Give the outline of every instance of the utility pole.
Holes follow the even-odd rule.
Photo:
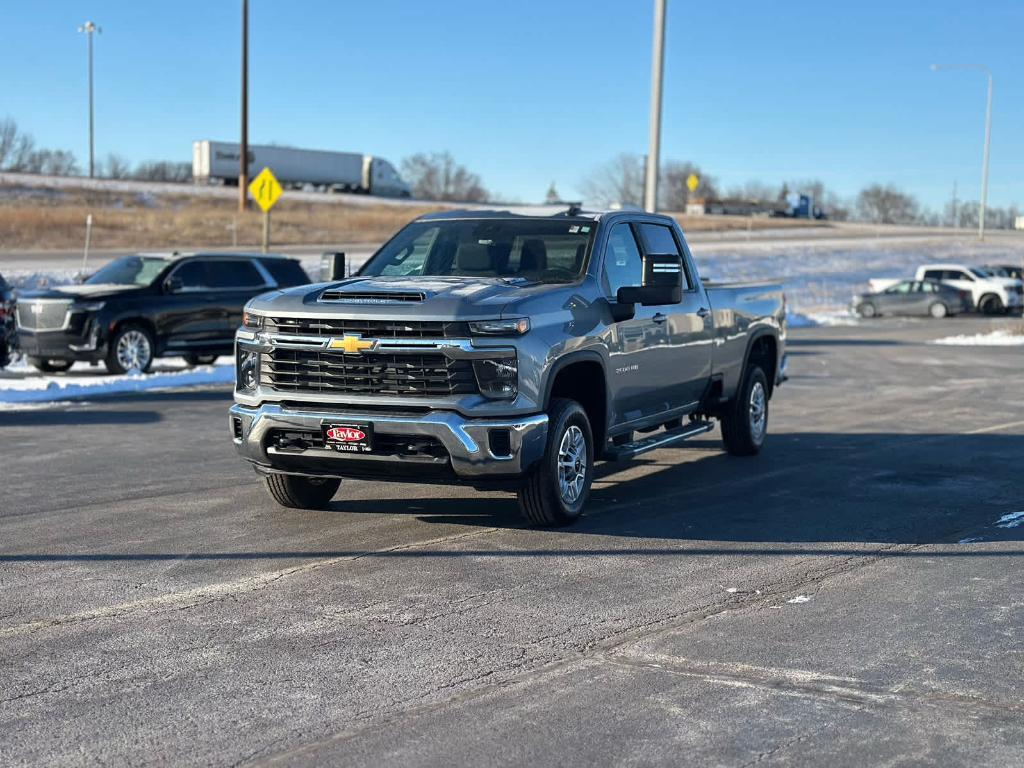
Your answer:
[[[957,181],[955,180],[953,185],[952,204],[952,225],[955,230],[959,230],[958,206],[957,191]]]
[[[241,73],[241,120],[240,165],[238,184],[239,192],[239,213],[247,210],[248,164],[248,0],[242,0],[242,50]]]
[[[985,136],[983,153],[982,186],[980,198],[979,221],[979,240],[985,240],[985,224],[988,190],[989,162],[991,130],[991,119],[993,84],[992,74],[987,66],[979,64],[931,64],[931,70],[936,71],[944,69],[965,69],[978,70],[986,74],[988,83],[987,88],[987,95],[985,125]]]
[[[649,146],[645,178],[644,207],[648,212],[654,212],[657,207],[657,195],[660,153],[660,139],[662,100],[662,85],[663,77],[666,0],[654,0],[654,21],[652,63],[652,75]]]
[[[89,121],[89,157],[88,172],[89,178],[93,178],[95,169],[94,162],[94,99],[93,56],[93,35],[101,32],[101,28],[92,21],[88,21],[78,27],[78,32],[87,34],[88,44],[88,99]]]

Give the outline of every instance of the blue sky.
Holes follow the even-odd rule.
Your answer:
[[[347,0],[251,0],[250,140],[313,148],[362,151],[398,160],[416,151],[449,150],[504,199],[539,200],[552,180],[564,197],[574,197],[585,174],[619,153],[647,151],[652,4],[647,0],[522,0],[512,3],[453,0],[351,2]],[[990,205],[1024,204],[1024,3],[1019,0],[822,3],[698,3],[669,0],[662,158],[693,160],[727,187],[754,180],[770,183],[815,176],[846,197],[873,181],[895,183],[936,209],[945,204],[956,179],[962,199],[978,197],[986,84],[980,72],[930,72],[931,62],[985,62],[995,76]],[[10,115],[43,146],[72,149],[84,167],[87,154],[86,41],[75,28],[89,17],[104,29],[96,41],[97,155],[115,152],[133,161],[148,159],[190,160],[192,139],[238,140],[239,2],[229,0],[8,2],[0,35],[6,65],[0,88],[0,116]]]

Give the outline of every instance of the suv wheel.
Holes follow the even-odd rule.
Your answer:
[[[549,409],[549,424],[545,454],[539,463],[531,469],[518,493],[520,510],[531,523],[544,526],[565,525],[573,522],[580,517],[588,497],[593,477],[594,452],[591,428],[585,411],[576,401],[565,399],[554,399]]]
[[[67,372],[72,366],[74,361],[55,359],[50,359],[34,357],[28,357],[28,363],[41,372],[46,373]]]
[[[123,374],[132,370],[143,372],[148,371],[152,363],[154,355],[154,343],[152,335],[144,326],[133,324],[127,324],[119,327],[109,342],[105,363],[108,370],[111,374]]]
[[[1002,300],[998,295],[992,294],[987,294],[980,299],[978,306],[980,312],[987,315],[995,315],[1003,313],[1004,307]]]
[[[734,399],[727,404],[721,417],[721,430],[723,443],[728,453],[739,456],[755,455],[760,451],[767,433],[769,407],[767,378],[761,367],[756,364],[749,364],[740,387]]]
[[[187,353],[182,357],[189,366],[210,365],[214,363],[217,359],[219,355],[209,354]]]
[[[274,500],[282,507],[302,509],[326,509],[340,486],[340,479],[310,477],[276,474],[264,475],[265,487]]]

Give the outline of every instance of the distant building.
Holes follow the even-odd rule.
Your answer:
[[[1024,230],[1024,216],[1017,216],[1015,220],[1015,224],[1014,225],[1015,229],[1020,230]]]

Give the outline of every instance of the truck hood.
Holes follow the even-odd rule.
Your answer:
[[[513,309],[516,302],[560,286],[494,278],[458,277],[354,277],[338,282],[301,286],[261,295],[250,302],[247,308],[263,314],[300,317],[322,315],[358,319],[389,318],[397,317],[424,320],[462,320],[496,318]]]

